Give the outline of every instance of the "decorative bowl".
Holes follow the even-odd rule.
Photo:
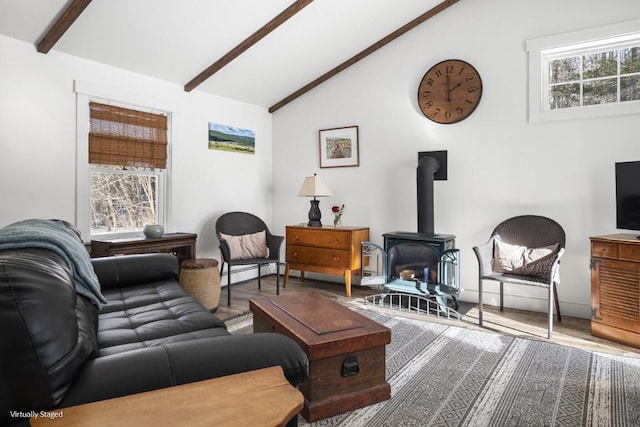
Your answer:
[[[149,224],[144,226],[143,233],[147,238],[154,238],[161,237],[164,233],[164,229],[163,225],[159,224]]]

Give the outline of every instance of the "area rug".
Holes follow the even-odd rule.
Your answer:
[[[299,415],[299,426],[557,426],[640,426],[640,359],[592,352],[541,341],[520,338],[358,309],[361,313],[392,329],[392,340],[386,349],[386,377],[392,388],[391,400],[309,424]],[[249,314],[230,320],[229,329],[233,334],[252,333],[251,318]]]

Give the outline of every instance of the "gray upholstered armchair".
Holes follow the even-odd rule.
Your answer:
[[[285,236],[273,235],[263,220],[252,214],[244,212],[228,212],[219,217],[216,222],[216,234],[220,243],[219,247],[222,258],[220,274],[223,274],[225,262],[228,266],[227,294],[229,307],[231,300],[231,267],[238,265],[258,265],[258,286],[261,290],[261,266],[276,263],[276,291],[279,296],[279,280],[280,248]]]
[[[555,302],[558,321],[562,321],[557,293],[557,285],[559,281],[559,263],[565,247],[565,233],[563,229],[556,221],[542,216],[530,215],[524,215],[507,219],[496,227],[487,243],[473,248],[479,263],[479,326],[483,324],[483,280],[492,280],[500,282],[500,310],[503,311],[503,293],[504,283],[541,287],[548,289],[548,338],[552,339],[553,323],[553,307]]]

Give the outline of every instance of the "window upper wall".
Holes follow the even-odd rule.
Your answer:
[[[640,113],[640,19],[618,24],[527,41],[527,49],[529,56],[529,122],[583,118]]]

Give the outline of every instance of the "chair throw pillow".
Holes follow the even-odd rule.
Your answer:
[[[220,233],[220,236],[228,243],[230,250],[230,256],[231,260],[261,258],[267,258],[269,255],[269,249],[266,243],[266,231],[264,230],[256,233],[236,236]]]
[[[559,253],[559,244],[536,248],[530,248],[523,246],[509,244],[496,239],[494,246],[494,253],[493,268],[494,272],[515,274],[520,275],[543,278],[548,279],[555,256]]]

